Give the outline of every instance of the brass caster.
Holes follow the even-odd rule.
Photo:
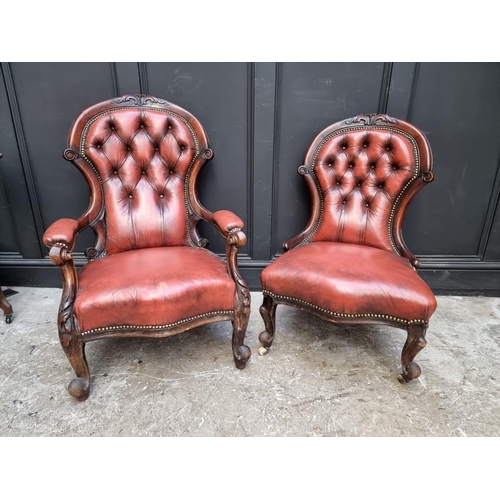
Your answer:
[[[263,344],[264,348],[268,348],[271,347],[274,338],[274,334],[272,335],[266,330],[262,332],[261,332],[259,336],[259,341]]]
[[[265,347],[261,346],[258,350],[258,354],[261,356],[263,356],[267,354],[268,353],[268,349]]]

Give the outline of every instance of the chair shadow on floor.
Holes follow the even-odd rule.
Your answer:
[[[223,347],[227,341],[231,339],[232,326],[230,321],[225,322],[202,325],[177,335],[161,338],[111,338],[103,339],[98,343],[89,343],[86,350],[87,355],[93,366],[91,377],[97,388],[101,385],[100,381],[102,377],[120,377],[125,378],[133,376],[170,380],[181,379],[183,375],[198,374],[200,370],[205,372],[210,371],[217,372],[228,369],[227,361],[232,359]]]
[[[387,326],[379,325],[360,324],[354,325],[336,324],[328,322],[297,308],[278,306],[277,311],[277,324],[275,340],[276,346],[270,349],[275,349],[276,353],[280,351],[286,352],[287,342],[296,340],[303,351],[309,345],[320,343],[328,352],[341,348],[349,350],[351,355],[366,356],[371,358],[389,373],[393,374],[396,379],[399,371],[398,358],[406,338],[404,331]],[[290,340],[290,325],[294,331]]]

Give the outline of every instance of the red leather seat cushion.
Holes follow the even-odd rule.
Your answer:
[[[436,308],[436,300],[431,290],[412,267],[408,260],[393,253],[372,247],[346,243],[316,242],[295,248],[281,256],[264,270],[261,275],[263,289],[282,296],[296,299],[315,305],[332,312],[347,314],[381,314],[407,320],[428,320]]]
[[[98,328],[126,325],[143,326],[166,325],[201,314],[219,311],[234,311],[235,284],[228,274],[225,262],[207,250],[193,247],[160,247],[123,252],[90,262],[82,268],[79,274],[79,290],[74,306],[74,313],[80,325],[81,333]]]

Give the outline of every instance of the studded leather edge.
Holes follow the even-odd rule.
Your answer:
[[[190,224],[190,215],[195,213],[191,206],[189,199],[189,179],[191,172],[191,170],[196,160],[201,154],[198,148],[191,162],[186,171],[186,175],[184,183],[184,202],[186,213],[186,233],[188,241],[192,247],[199,247],[193,241],[191,237]]]
[[[213,317],[219,315],[234,315],[234,310],[223,310],[221,311],[213,311],[213,312],[196,315],[191,317],[167,324],[161,325],[120,325],[97,328],[85,331],[81,333],[82,337],[89,334],[123,330],[149,330],[154,331],[161,330],[165,330],[186,324],[197,319]]]
[[[426,320],[418,319],[408,320],[388,315],[372,313],[361,313],[357,314],[341,313],[328,310],[308,302],[292,297],[275,294],[268,290],[263,290],[263,294],[268,295],[278,300],[283,300],[308,306],[310,308],[337,318],[366,318],[383,319],[405,324],[424,324],[428,322]]]
[[[392,205],[388,221],[388,233],[391,245],[397,255],[402,255],[395,244],[392,232],[392,226],[395,213],[398,204],[404,193],[418,176],[420,171],[420,161],[417,144],[415,138],[405,132],[392,127],[378,126],[362,126],[360,127],[349,127],[338,130],[327,135],[318,146],[314,154],[311,166],[310,171],[318,188],[320,195],[321,202],[320,207],[320,214],[317,222],[314,228],[311,232],[298,246],[307,244],[317,232],[321,223],[324,210],[324,200],[321,188],[314,171],[317,156],[322,148],[331,138],[344,133],[357,130],[384,130],[400,134],[408,139],[412,144],[415,163],[415,171],[412,177],[401,190]]]

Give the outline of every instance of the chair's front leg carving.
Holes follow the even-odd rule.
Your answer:
[[[258,338],[263,345],[258,354],[265,355],[272,344],[274,339],[276,325],[275,321],[277,304],[272,297],[268,295],[264,295],[263,303],[259,309],[261,315],[265,325],[265,331],[261,332]]]
[[[251,298],[248,286],[240,274],[237,261],[237,255],[238,249],[246,244],[246,236],[241,230],[237,229],[231,232],[227,238],[226,253],[227,264],[229,273],[234,280],[236,285],[236,291],[234,303],[235,318],[233,322],[233,328],[232,345],[235,364],[238,369],[243,369],[251,355],[251,351],[249,347],[244,344],[244,340],[249,320]]]
[[[76,295],[77,287],[77,274],[72,255],[65,245],[55,245],[51,247],[49,254],[51,260],[56,266],[60,267],[63,277],[63,287],[61,300],[58,315],[58,323],[59,339],[62,347],[77,377],[69,384],[68,389],[69,393],[80,401],[86,400],[89,394],[90,380],[90,373],[84,350],[85,346],[79,333],[73,313],[73,307]]]
[[[408,331],[407,339],[403,348],[401,359],[403,373],[399,375],[398,380],[402,383],[408,382],[420,376],[421,370],[418,364],[413,361],[414,357],[426,346],[427,342],[425,338],[428,323],[412,323],[408,325],[407,333]]]

